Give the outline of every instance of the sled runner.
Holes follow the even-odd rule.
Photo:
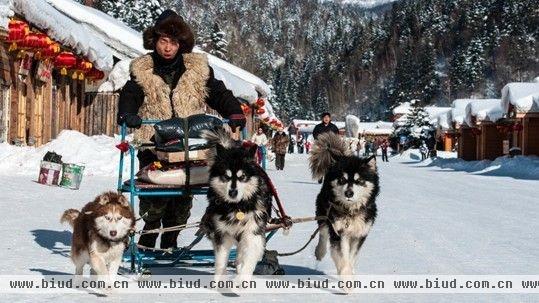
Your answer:
[[[145,230],[133,231],[129,238],[129,247],[124,256],[124,261],[130,262],[130,272],[135,273],[148,273],[151,267],[184,267],[201,266],[210,267],[214,265],[215,258],[212,250],[196,250],[192,248],[204,238],[203,232],[198,230],[193,241],[187,246],[174,249],[157,249],[138,246],[135,240],[136,234],[151,233],[160,233],[175,230],[182,230],[190,228],[198,228],[198,222],[178,226],[153,230]],[[191,185],[189,182],[190,164],[185,165],[186,180],[185,185],[159,185],[142,181],[137,179],[135,168],[136,150],[140,147],[154,146],[151,144],[142,144],[137,146],[126,141],[127,129],[125,123],[121,128],[121,143],[116,146],[121,150],[118,179],[118,191],[122,193],[129,193],[130,207],[135,210],[135,202],[137,197],[158,196],[185,196],[206,195],[208,191],[208,185],[204,184]],[[270,179],[262,168],[260,168],[261,173],[272,192],[273,196],[272,209],[276,217],[271,219],[266,230],[266,242],[281,228],[287,229],[293,224],[293,220],[287,216],[283,206]],[[282,268],[277,268],[276,257],[267,255],[259,264],[264,274],[270,274],[263,268],[275,268],[276,273],[282,273]],[[184,138],[182,144],[185,150],[184,159],[189,163],[189,128],[184,126]],[[123,171],[125,163],[125,153],[129,153],[130,157],[128,180],[124,180]],[[236,256],[236,251],[232,249],[229,259],[229,265],[234,263]],[[143,124],[149,125],[161,122],[158,120],[144,120]]]

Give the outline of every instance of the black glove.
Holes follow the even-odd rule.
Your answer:
[[[246,123],[246,119],[244,115],[242,114],[234,114],[228,117],[228,124],[231,128],[234,132],[238,126],[240,129],[241,130],[245,127]]]
[[[127,127],[134,128],[140,128],[142,124],[142,119],[136,114],[131,114],[127,113],[129,114],[124,114],[119,117],[118,122],[120,124],[121,124],[125,122]]]

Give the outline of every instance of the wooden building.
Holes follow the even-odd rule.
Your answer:
[[[500,127],[501,125],[497,123],[503,116],[500,99],[477,99],[468,103],[465,109],[465,114],[464,121],[467,126],[471,128],[472,135],[474,135],[476,140],[476,153],[475,160],[492,160],[504,155],[504,141],[507,139],[506,133]],[[505,150],[505,154],[507,154],[509,150]]]
[[[532,155],[539,156],[539,83],[534,82],[530,83],[508,83],[502,90],[502,108],[507,119],[512,127],[508,131],[510,134],[510,146],[519,149],[523,155]]]
[[[128,77],[130,60],[148,52],[143,48],[142,34],[90,7],[74,2],[60,4],[44,0],[12,0],[5,11],[0,11],[0,131],[0,142],[24,145],[41,145],[53,139],[64,129],[76,130],[88,135],[106,134],[110,135],[117,133],[116,120],[118,94]],[[272,127],[277,127],[280,122],[271,109],[271,105],[261,106],[257,104],[259,99],[267,100],[270,89],[264,81],[242,69],[208,54],[209,63],[218,79],[222,80],[235,96],[246,101],[244,111],[248,117],[247,121],[246,136],[251,134],[256,124],[262,121]],[[21,48],[14,49],[9,20],[13,17],[28,27],[27,31],[18,31],[19,34],[38,34],[52,41],[62,41],[63,45],[58,43],[59,52],[69,52],[76,60],[76,66],[48,65],[50,74],[49,78],[43,80],[40,73],[46,60],[41,56],[42,50],[32,43],[21,52]],[[78,64],[82,61],[93,65],[93,69],[81,71]],[[97,80],[114,72],[116,77],[110,77],[103,83],[88,80]],[[48,57],[47,65],[56,62],[56,55]],[[108,28],[110,31],[103,32],[102,28]],[[262,108],[266,114],[261,116]],[[26,60],[28,64],[22,64]]]
[[[465,123],[465,114],[466,106],[474,99],[457,99],[452,102],[451,116],[452,122],[452,128],[454,131],[454,135],[458,158],[470,161],[477,159],[477,145],[476,134],[477,132],[475,127],[471,127]]]

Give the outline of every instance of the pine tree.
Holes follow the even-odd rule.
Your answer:
[[[440,81],[437,75],[435,68],[435,54],[431,42],[426,42],[423,46],[419,54],[417,81],[415,82],[417,85],[416,89],[419,93],[416,97],[420,99],[424,104],[428,104],[435,98],[439,91],[440,85]]]
[[[163,8],[159,0],[100,0],[97,4],[96,8],[127,24],[129,26],[136,30],[141,31],[148,27],[153,25],[158,16],[163,12]]]
[[[225,38],[225,34],[220,28],[217,22],[215,22],[212,28],[211,32],[203,36],[198,41],[203,49],[207,52],[220,58],[224,60],[228,60],[227,57],[228,52],[227,48],[228,46],[228,42]]]
[[[406,136],[408,141],[411,146],[418,147],[420,146],[421,142],[427,140],[434,130],[434,126],[430,123],[428,114],[422,106],[420,100],[415,99],[410,102],[411,106],[409,113],[404,117],[406,117],[404,123],[396,128],[393,134],[398,137],[402,136]]]

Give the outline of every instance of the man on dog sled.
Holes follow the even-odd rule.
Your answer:
[[[171,10],[166,10],[157,19],[154,26],[145,30],[143,34],[144,48],[153,51],[133,60],[130,67],[131,78],[120,92],[118,124],[126,123],[127,127],[136,128],[134,135],[137,141],[148,142],[154,133],[151,126],[141,126],[142,119],[167,119],[175,117],[183,118],[195,114],[204,113],[207,105],[229,120],[228,124],[234,130],[245,127],[246,120],[239,102],[220,80],[216,79],[205,54],[193,53],[194,35],[187,23],[178,14]],[[139,211],[145,223],[144,230],[185,224],[189,218],[193,200],[189,197],[141,197]],[[164,249],[176,248],[179,231],[162,233],[160,247]],[[152,149],[142,149],[138,151],[139,168],[158,160]],[[142,246],[154,248],[158,234],[142,234],[138,243]]]

